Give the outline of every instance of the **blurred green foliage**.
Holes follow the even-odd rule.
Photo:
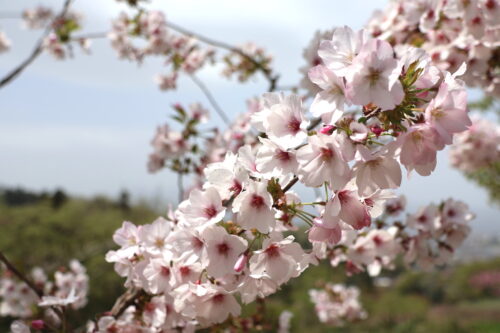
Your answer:
[[[327,262],[311,267],[303,275],[286,285],[276,294],[270,297],[265,305],[265,316],[275,329],[279,315],[284,310],[290,310],[294,315],[291,326],[293,332],[343,332],[348,333],[368,332],[372,333],[393,332],[442,332],[446,333],[467,332],[500,332],[500,297],[492,293],[489,284],[487,289],[470,282],[479,274],[500,272],[500,259],[456,265],[450,268],[430,273],[409,271],[400,262],[394,271],[383,272],[383,276],[392,278],[392,285],[386,288],[378,287],[367,274],[358,274],[347,278],[342,267],[333,269]],[[114,273],[113,267],[104,260],[105,253],[113,248],[112,235],[125,219],[141,224],[153,221],[158,214],[144,204],[129,204],[128,195],[122,193],[116,200],[100,197],[87,199],[70,197],[63,193],[32,193],[16,189],[10,192],[8,201],[3,190],[0,194],[0,249],[21,269],[28,271],[34,266],[44,267],[48,273],[65,264],[72,258],[78,258],[86,266],[90,277],[90,288],[89,303],[85,309],[71,319],[74,325],[79,325],[105,311],[109,310],[117,296],[123,292],[123,280]],[[309,289],[320,288],[327,282],[339,282],[358,286],[361,290],[362,303],[368,314],[368,319],[339,328],[328,327],[319,322],[308,294]],[[244,308],[244,314],[250,315],[262,310],[256,303]],[[6,332],[11,319],[0,318],[0,332]],[[304,230],[299,230],[294,234],[303,245],[307,242]],[[500,291],[500,279],[496,282]]]
[[[89,304],[78,314],[80,318],[72,318],[82,324],[85,320],[110,309],[114,301],[123,291],[123,279],[114,273],[113,266],[105,261],[104,257],[107,251],[116,247],[112,240],[113,233],[126,219],[139,224],[150,223],[158,214],[144,204],[137,204],[130,207],[123,201],[129,199],[122,193],[116,201],[103,197],[95,197],[90,199],[70,198],[60,190],[50,193],[37,194],[19,189],[2,190],[0,197],[0,248],[9,259],[24,272],[28,272],[35,266],[43,267],[49,276],[61,266],[66,266],[73,257],[80,260],[87,269],[90,279]],[[6,327],[1,327],[2,319],[0,317],[0,332],[7,332]]]
[[[500,162],[496,162],[487,167],[482,168],[473,172],[465,173],[466,177],[474,181],[480,185],[488,190],[491,200],[497,204],[500,204]]]

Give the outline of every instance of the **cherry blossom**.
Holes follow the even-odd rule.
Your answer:
[[[207,272],[212,276],[217,277],[221,277],[227,274],[235,273],[233,269],[239,256],[246,250],[247,241],[235,235],[228,234],[222,227],[214,226],[204,230],[202,236],[206,243],[208,260]]]
[[[210,187],[202,191],[195,188],[189,195],[189,199],[183,202],[179,206],[179,213],[178,217],[182,223],[185,223],[189,225],[205,225],[219,222],[224,216],[226,211],[221,202],[221,199],[217,190],[212,187]]]
[[[359,302],[359,289],[355,287],[349,287],[339,284],[327,284],[324,290],[318,290],[314,289],[309,291],[309,293],[311,300],[315,305],[316,312],[320,321],[329,325],[336,326],[341,326],[347,321],[353,321],[361,319],[367,316]]]
[[[272,207],[273,201],[271,196],[267,191],[266,183],[261,183],[249,181],[245,187],[245,191],[237,196],[233,203],[233,212],[238,213],[237,220],[242,227],[249,229],[254,228],[263,233],[267,233],[274,227],[276,222],[274,217],[275,213]]]
[[[285,96],[282,94],[264,94],[264,108],[259,113],[263,114],[263,127],[271,140],[275,142],[284,148],[293,148],[299,145],[306,139],[307,135],[306,131],[308,123],[304,117],[304,112],[302,103],[299,97],[295,95]]]

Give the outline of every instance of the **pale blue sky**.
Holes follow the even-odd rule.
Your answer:
[[[175,102],[188,103],[199,101],[207,105],[205,98],[189,80],[181,79],[178,92],[161,93],[152,80],[154,74],[162,71],[162,60],[150,59],[141,66],[125,61],[118,61],[107,40],[95,40],[92,46],[92,56],[87,56],[77,51],[74,59],[57,61],[44,54],[15,81],[0,91],[0,185],[19,185],[35,189],[51,189],[60,186],[72,193],[84,195],[101,194],[116,195],[123,188],[130,190],[135,197],[159,197],[166,202],[177,197],[173,177],[166,172],[151,175],[146,172],[147,156],[151,150],[149,142],[157,125],[165,121],[170,112],[169,105]],[[325,29],[341,25],[361,28],[374,9],[384,7],[386,0],[316,1],[215,1],[201,0],[167,1],[153,0],[151,7],[162,8],[166,13],[167,19],[208,36],[234,44],[253,41],[265,47],[274,57],[274,64],[281,77],[281,85],[296,83],[301,78],[296,69],[303,64],[302,50],[317,29]],[[430,201],[438,201],[450,196],[467,201],[478,216],[477,224],[480,230],[499,232],[498,209],[489,205],[487,194],[448,166],[447,152],[440,152],[437,171],[431,177],[421,177],[415,174],[410,180],[405,179],[401,192],[406,193],[413,209]],[[209,86],[227,113],[233,116],[245,110],[245,98],[261,94],[268,85],[262,79],[243,85],[238,85],[219,77],[220,68],[209,68],[199,75]],[[23,30],[18,21],[0,20],[0,28],[14,41],[10,53],[0,55],[0,76],[19,63],[30,51],[41,32]],[[100,32],[108,29],[110,19],[126,7],[111,0],[75,0],[74,8],[84,13],[85,32]],[[0,0],[0,11],[17,11],[40,3],[60,7],[63,0],[32,1],[28,0],[7,1]]]

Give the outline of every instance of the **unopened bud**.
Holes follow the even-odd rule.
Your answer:
[[[240,256],[236,262],[234,268],[235,272],[240,273],[246,266],[248,260],[248,256],[247,252],[246,252],[241,255]]]
[[[325,125],[320,131],[320,133],[328,135],[331,135],[336,128],[335,126],[331,125]]]
[[[36,330],[41,330],[45,328],[44,321],[39,319],[40,320],[33,320],[31,323],[31,327]]]

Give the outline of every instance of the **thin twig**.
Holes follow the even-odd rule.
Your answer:
[[[190,77],[196,85],[197,85],[207,98],[212,106],[224,122],[225,124],[229,126],[230,125],[230,121],[228,117],[217,102],[209,90],[203,82],[193,74],[189,74]]]
[[[183,179],[183,174],[179,172],[178,175],[177,181],[178,183],[178,200],[180,204],[183,200],[184,196]]]
[[[26,284],[41,298],[42,298],[44,294],[42,290],[41,290],[36,286],[34,282],[33,282],[16,268],[5,256],[0,250],[0,261],[4,263],[9,271],[10,271]]]
[[[43,34],[36,44],[31,54],[24,61],[8,74],[0,81],[0,89],[18,76],[42,53],[44,40],[52,30],[53,23],[65,16],[65,15],[69,9],[72,0],[66,0],[61,11],[49,25],[48,25]]]
[[[0,261],[4,263],[8,270],[11,272],[27,285],[33,292],[35,292],[41,300],[44,295],[44,291],[38,288],[34,282],[30,280],[27,276],[22,273],[8,260],[4,254],[0,250]],[[51,307],[61,320],[65,320],[65,316],[61,310],[57,307],[53,306]],[[49,328],[55,331],[58,330],[50,326]]]
[[[296,176],[294,176],[294,177],[282,190],[284,193],[291,189],[298,181],[300,179]]]
[[[84,39],[95,39],[106,38],[108,37],[108,33],[106,32],[99,32],[95,33],[89,33],[73,36],[71,37],[71,41],[78,41]]]
[[[322,119],[320,118],[315,118],[314,120],[313,118],[309,126],[307,127],[307,131],[310,131],[320,124]]]

